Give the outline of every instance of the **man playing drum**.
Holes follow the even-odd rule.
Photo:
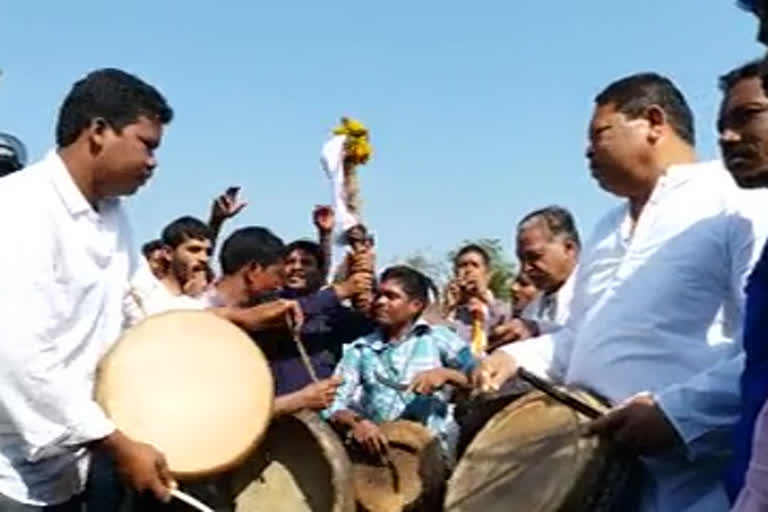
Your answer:
[[[427,277],[409,267],[397,266],[388,269],[382,274],[373,305],[374,318],[378,328],[372,333],[344,347],[344,354],[335,372],[343,380],[330,407],[325,412],[331,422],[366,450],[375,454],[386,452],[387,442],[376,423],[405,419],[422,423],[439,438],[448,459],[452,458],[458,436],[458,427],[454,419],[453,405],[448,403],[443,387],[447,385],[465,387],[468,383],[467,373],[475,364],[469,345],[445,326],[431,326],[420,318],[429,301],[430,290],[433,286]]]
[[[120,472],[140,491],[149,490],[166,500],[172,482],[164,458],[155,448],[121,434],[93,399],[94,377],[100,359],[120,335],[123,324],[123,302],[133,264],[129,227],[118,197],[134,194],[150,177],[157,163],[154,153],[160,143],[164,125],[172,119],[172,110],[157,90],[133,76],[114,68],[93,72],[75,84],[61,106],[56,131],[57,149],[33,166],[0,180],[0,205],[3,221],[0,225],[3,240],[17,249],[1,252],[0,322],[2,327],[0,390],[0,509],[7,511],[78,511],[91,450],[106,450],[114,459]]]
[[[612,84],[596,97],[596,106],[589,130],[590,143],[587,152],[593,175],[602,188],[628,201],[603,217],[582,253],[569,320],[561,331],[504,347],[485,360],[474,376],[476,385],[493,388],[515,374],[519,365],[565,385],[585,388],[620,406],[592,424],[590,432],[610,436],[641,455],[649,474],[640,510],[667,512],[726,510],[729,505],[720,479],[728,441],[728,429],[737,419],[739,401],[738,378],[742,365],[740,331],[744,309],[744,284],[765,239],[765,226],[759,226],[759,217],[741,212],[745,204],[758,199],[738,189],[719,162],[696,163],[692,115],[681,93],[667,78],[651,73],[629,76]]]

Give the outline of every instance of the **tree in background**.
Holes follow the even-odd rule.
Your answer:
[[[419,271],[432,279],[440,290],[447,282],[450,277],[450,267],[443,262],[439,261],[435,261],[431,259],[420,250],[402,260],[402,263]]]
[[[509,299],[510,293],[509,284],[516,274],[516,265],[508,256],[504,250],[503,244],[500,239],[483,238],[472,240],[464,240],[460,246],[448,253],[445,261],[434,260],[420,250],[401,260],[401,263],[409,266],[421,272],[431,278],[441,290],[453,276],[453,261],[459,249],[467,244],[475,244],[480,246],[488,252],[491,260],[491,276],[489,286],[495,297],[504,300]]]

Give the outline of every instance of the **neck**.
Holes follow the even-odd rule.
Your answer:
[[[83,157],[82,153],[79,149],[79,142],[72,145],[58,149],[57,153],[64,163],[73,181],[85,198],[96,211],[98,208],[98,203],[101,198],[97,193],[93,170],[90,163],[89,159]]]
[[[651,165],[655,172],[649,173],[652,177],[646,186],[635,195],[629,198],[630,208],[630,215],[633,221],[637,221],[644,207],[647,203],[660,177],[665,174],[670,167],[676,165],[691,164],[697,162],[697,156],[693,147],[681,141],[674,141],[659,155]]]
[[[227,306],[234,307],[243,306],[247,301],[247,291],[242,280],[236,275],[222,276],[215,285],[216,291],[219,296]]]
[[[183,286],[179,279],[172,272],[168,272],[164,277],[160,279],[161,282],[172,295],[178,296],[183,294]]]
[[[384,337],[387,342],[396,341],[403,339],[411,330],[416,320],[410,321],[400,325],[394,326],[387,326],[382,328],[382,330]]]

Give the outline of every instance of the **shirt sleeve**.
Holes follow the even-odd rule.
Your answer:
[[[570,357],[573,339],[570,329],[565,327],[557,331],[503,346],[499,349],[514,358],[518,365],[542,378],[558,382],[563,381]]]
[[[328,419],[337,412],[353,408],[352,405],[357,391],[361,384],[361,373],[360,368],[363,360],[361,351],[355,342],[344,346],[341,360],[337,366],[334,375],[342,377],[342,382],[336,391],[334,399],[330,406],[322,412],[322,416]]]
[[[468,344],[449,328],[440,326],[431,327],[432,331],[431,334],[437,345],[443,366],[468,373],[475,367],[476,361]]]
[[[55,287],[65,285],[54,273],[56,257],[54,237],[43,230],[36,230],[25,225],[24,229],[5,228],[1,232],[4,240],[12,240],[25,250],[0,251],[0,268],[6,269],[0,289],[0,324],[2,328],[0,348],[0,399],[4,418],[22,439],[24,455],[32,462],[58,453],[67,447],[79,445],[103,438],[113,432],[115,428],[89,393],[79,393],[86,368],[72,364],[58,342],[61,328],[67,326],[67,319],[61,317],[60,296],[55,293]]]
[[[751,221],[741,216],[733,216],[729,225],[729,230],[725,235],[730,262],[729,293],[724,306],[724,331],[731,340],[732,347],[716,365],[694,376],[687,381],[660,391],[656,396],[657,403],[674,426],[687,447],[688,455],[692,460],[702,455],[726,454],[730,448],[730,431],[738,419],[740,411],[740,398],[739,379],[744,366],[744,355],[741,341],[742,325],[745,308],[745,285],[752,268],[759,256],[759,249]]]

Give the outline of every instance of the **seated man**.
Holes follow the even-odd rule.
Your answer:
[[[429,303],[429,293],[433,286],[429,279],[409,267],[398,266],[387,269],[382,275],[373,306],[377,330],[344,347],[344,355],[334,374],[344,379],[326,413],[333,425],[371,452],[383,451],[387,442],[376,423],[404,419],[420,422],[434,432],[446,452],[448,460],[452,460],[458,436],[458,427],[454,418],[454,407],[448,401],[442,388],[446,385],[465,387],[468,381],[466,373],[474,366],[474,359],[467,344],[446,327],[434,327],[421,320],[422,313]]]
[[[639,455],[648,472],[638,510],[645,512],[690,512],[728,510],[728,502],[721,479],[729,446],[729,429],[738,418],[740,398],[738,379],[743,363],[740,336],[744,311],[744,285],[765,240],[766,226],[763,217],[743,208],[755,193],[739,190],[720,162],[697,163],[694,148],[693,116],[683,96],[670,80],[649,72],[616,81],[598,95],[589,131],[590,142],[587,153],[593,175],[603,188],[627,200],[600,220],[582,255],[576,279],[571,314],[562,330],[502,347],[484,360],[476,373],[476,385],[493,390],[522,366],[563,385],[588,389],[617,407],[591,424],[588,432],[608,436]]]
[[[166,272],[158,279],[152,279],[139,273],[133,278],[125,303],[126,320],[128,325],[134,325],[147,316],[175,309],[203,309],[206,303],[193,296],[206,287],[208,276],[208,264],[211,248],[210,229],[206,224],[192,217],[181,217],[164,228],[161,238],[163,245],[163,254],[166,265]]]
[[[488,337],[494,328],[505,322],[510,316],[509,305],[495,298],[489,287],[491,272],[491,261],[488,253],[482,246],[471,244],[460,249],[454,259],[454,278],[448,285],[444,294],[443,314],[448,319],[459,336],[467,342],[472,344],[476,355],[485,350]]]
[[[578,263],[580,241],[573,217],[568,210],[554,205],[533,212],[525,216],[518,225],[517,234],[517,250],[522,272],[529,277],[541,292],[524,310],[520,318],[513,319],[495,329],[491,335],[491,343],[497,345],[528,338],[556,330],[563,326],[569,314],[575,270]]]

